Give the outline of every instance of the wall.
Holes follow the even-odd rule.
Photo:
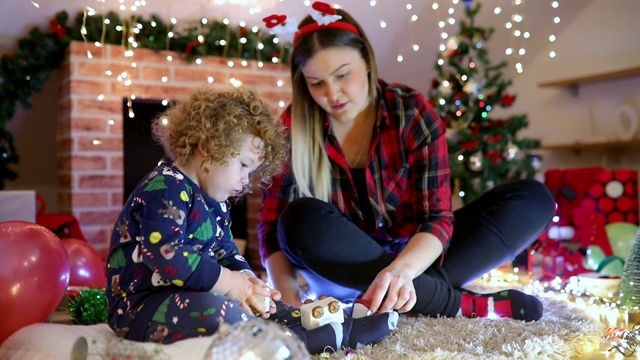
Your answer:
[[[615,132],[616,121],[625,121],[617,118],[617,111],[623,106],[631,106],[640,121],[640,74],[584,84],[574,89],[539,87],[538,83],[633,67],[640,67],[640,42],[635,40],[635,34],[640,33],[640,23],[636,20],[640,11],[640,0],[620,0],[615,2],[595,1],[582,8],[567,27],[557,35],[557,42],[548,46],[530,60],[524,73],[515,77],[512,91],[519,96],[511,112],[517,113],[524,112],[528,114],[530,125],[525,134],[542,139],[544,145],[604,142],[616,142],[622,139]],[[540,150],[543,157],[543,168],[570,167],[601,165],[609,168],[628,167],[640,170],[640,159],[636,155],[640,149],[639,145],[621,147],[609,146],[587,149]],[[548,52],[555,49],[559,55],[554,59],[548,58]],[[635,140],[640,140],[640,130],[632,135]]]
[[[200,66],[179,59],[178,54],[168,52],[156,53],[147,49],[137,49],[133,58],[126,58],[120,46],[108,46],[104,48],[88,47],[94,58],[88,59],[84,42],[73,42],[69,48],[68,59],[63,66],[58,101],[58,114],[56,143],[57,191],[58,212],[71,213],[78,218],[85,236],[99,252],[106,254],[113,225],[123,203],[123,176],[122,99],[135,94],[136,98],[181,99],[188,95],[194,88],[206,84],[209,77],[213,77],[213,87],[220,90],[231,89],[230,78],[242,81],[243,86],[256,90],[266,102],[271,104],[286,103],[290,101],[289,86],[286,85],[289,74],[287,66],[276,64],[265,64],[260,68],[257,61],[247,61],[244,67],[238,60],[233,67],[228,66],[229,59],[214,57],[203,58]],[[255,250],[255,227],[261,194],[257,190],[249,201],[250,251]],[[128,86],[116,77],[126,71],[133,84]],[[281,109],[276,106],[271,108],[275,117]],[[171,62],[167,61],[167,55],[174,56]]]

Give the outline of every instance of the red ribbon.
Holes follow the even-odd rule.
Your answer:
[[[193,48],[201,44],[200,41],[196,40],[186,45],[186,46],[184,51],[186,55],[189,55],[192,51]]]
[[[53,19],[50,23],[50,30],[54,33],[56,34],[58,39],[62,39],[67,33],[68,30],[57,21],[57,19]]]

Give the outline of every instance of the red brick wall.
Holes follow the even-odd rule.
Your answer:
[[[186,97],[194,88],[207,84],[209,77],[214,77],[213,86],[223,90],[233,88],[229,80],[233,78],[242,81],[243,86],[257,91],[270,106],[276,117],[281,111],[279,103],[290,103],[289,68],[280,64],[264,63],[262,67],[258,61],[236,59],[216,57],[203,57],[201,64],[191,63],[181,59],[179,55],[168,51],[157,53],[148,49],[136,49],[133,57],[125,57],[123,47],[110,45],[101,48],[81,42],[73,42],[69,47],[67,59],[63,65],[63,80],[59,88],[59,103],[57,132],[58,202],[60,212],[72,214],[78,218],[83,232],[88,241],[106,258],[112,226],[123,204],[123,170],[122,99],[134,95],[139,98],[179,100]],[[256,227],[260,205],[260,191],[256,190],[248,201],[248,228],[249,236],[248,253],[254,266],[260,266],[257,251]],[[129,87],[116,78],[125,71],[132,82]],[[87,49],[92,54],[91,60],[87,55]],[[172,61],[167,60],[168,55],[172,55]]]

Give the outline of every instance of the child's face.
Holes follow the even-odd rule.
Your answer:
[[[201,188],[214,200],[220,202],[227,200],[230,197],[237,196],[243,192],[243,187],[249,184],[249,174],[256,169],[262,163],[263,159],[261,150],[263,146],[263,140],[252,135],[245,135],[243,145],[238,156],[231,159],[225,166],[213,161],[208,175],[200,178],[199,180]]]

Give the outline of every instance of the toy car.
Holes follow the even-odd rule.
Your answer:
[[[317,301],[310,301],[308,300],[300,307],[301,319],[303,327],[308,330],[319,327],[331,322],[344,323],[344,317],[343,304],[338,300],[332,297],[321,296]]]

